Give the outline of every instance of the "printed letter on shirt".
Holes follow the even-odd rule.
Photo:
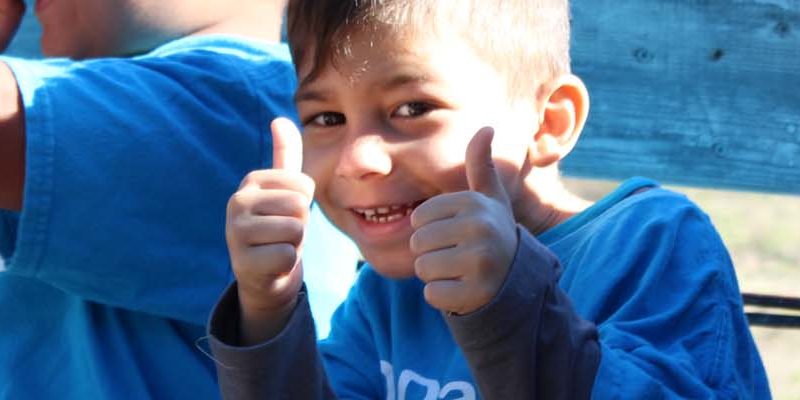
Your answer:
[[[443,386],[437,381],[433,379],[427,378],[411,370],[407,369],[402,371],[396,383],[395,380],[394,368],[391,364],[385,361],[381,361],[380,364],[381,371],[386,380],[387,395],[386,400],[409,400],[413,399],[436,400],[444,399],[451,400],[473,400],[477,399],[475,387],[467,381],[455,381],[449,382]],[[425,396],[419,396],[422,392]]]

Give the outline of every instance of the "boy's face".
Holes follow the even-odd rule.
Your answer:
[[[327,65],[315,79],[301,84],[297,94],[297,106],[304,129],[304,170],[317,182],[315,197],[329,218],[356,242],[366,259],[383,275],[398,278],[413,276],[415,256],[409,250],[409,240],[413,232],[409,216],[413,208],[426,200],[443,193],[468,190],[464,162],[467,145],[474,134],[483,126],[493,126],[496,132],[493,144],[493,155],[512,203],[518,199],[527,167],[527,153],[537,129],[537,115],[531,101],[509,101],[506,81],[495,69],[485,62],[463,41],[451,37],[449,41],[438,37],[394,38],[387,35],[354,35],[350,57]],[[298,68],[301,81],[309,73],[308,65]]]

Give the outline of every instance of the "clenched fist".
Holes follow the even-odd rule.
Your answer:
[[[227,211],[226,236],[234,273],[238,282],[238,292],[241,310],[240,339],[243,345],[259,343],[274,337],[282,329],[296,304],[298,292],[302,285],[301,249],[315,187],[314,180],[301,172],[302,160],[302,143],[299,131],[291,121],[280,117],[272,122],[273,152],[273,169],[262,170],[251,172],[243,181],[238,190],[229,200]]]
[[[509,199],[491,157],[491,144],[494,134],[492,128],[483,128],[476,134],[468,145],[465,162],[469,191],[441,194],[428,200],[415,209],[411,216],[411,222],[415,231],[410,240],[411,251],[417,256],[415,263],[415,274],[426,283],[424,294],[427,302],[441,311],[463,315],[474,311],[486,304],[497,294],[505,279],[516,251],[518,239],[515,220]]]

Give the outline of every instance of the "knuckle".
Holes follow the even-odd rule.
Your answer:
[[[245,211],[250,203],[250,194],[243,190],[239,190],[232,195],[231,196],[228,201],[228,205],[227,210],[229,215],[234,215],[239,214]]]
[[[429,279],[428,275],[429,269],[427,266],[427,257],[421,256],[415,259],[414,266],[415,273],[420,280],[427,282]]]
[[[260,184],[271,171],[268,169],[257,169],[251,171],[246,174],[243,180],[243,184]]]
[[[288,238],[291,243],[298,244],[302,241],[304,234],[305,229],[305,225],[300,221],[296,219],[293,219],[287,223],[285,228],[285,232]]]
[[[240,215],[236,216],[229,216],[226,226],[226,236],[230,242],[228,243],[238,242],[242,237],[246,235],[242,220],[245,219]]]
[[[411,252],[416,255],[420,254],[421,246],[424,241],[421,236],[422,236],[421,230],[416,230],[411,236],[409,240],[409,247]]]
[[[473,248],[471,257],[479,273],[484,274],[490,272],[494,269],[495,259],[495,253],[491,246],[485,245],[481,245]]]
[[[249,232],[252,225],[249,220],[248,216],[243,214],[239,214],[231,217],[228,224],[230,230],[238,236],[246,235]]]
[[[480,214],[478,215],[474,215],[469,221],[467,225],[467,230],[469,235],[474,238],[481,238],[492,237],[494,232],[493,226],[493,222],[484,215]]]
[[[238,238],[247,243],[257,243],[258,234],[261,230],[262,226],[251,218],[241,216],[233,221],[233,230],[237,238]]]
[[[430,200],[419,205],[411,212],[410,219],[410,223],[413,228],[418,229],[422,228],[424,222],[427,218],[428,211],[430,207]]]
[[[290,271],[292,267],[296,264],[297,258],[297,253],[296,249],[292,244],[285,243],[270,244],[271,250],[269,256],[272,260],[273,265],[278,267],[274,270],[270,272],[274,273],[282,273]]]
[[[308,197],[313,198],[314,193],[316,188],[316,184],[313,178],[305,174],[301,173],[300,176],[300,181],[303,187],[307,193],[305,193]]]
[[[247,186],[252,185],[259,184],[260,180],[259,177],[263,174],[258,170],[248,172],[242,180],[240,184],[240,188],[243,188]]]
[[[256,262],[258,258],[254,258],[250,252],[247,251],[231,252],[232,269],[236,278],[242,282],[250,282],[259,281],[263,279],[262,277],[263,273]]]
[[[304,216],[310,204],[309,203],[310,201],[308,197],[303,194],[299,192],[292,192],[290,196],[287,198],[289,208],[300,217]]]
[[[238,236],[234,227],[230,223],[226,224],[225,235],[226,241],[230,251],[234,251],[238,246]]]
[[[485,208],[487,196],[479,192],[469,191],[463,193],[462,201],[469,207],[477,210],[481,210]]]
[[[427,284],[424,288],[423,292],[426,302],[433,306],[437,308],[441,305],[438,300],[439,300],[438,291],[435,285]]]

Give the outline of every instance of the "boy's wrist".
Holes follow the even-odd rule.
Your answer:
[[[269,304],[265,304],[258,299],[254,299],[243,293],[240,288],[239,293],[240,319],[239,322],[239,336],[238,341],[241,346],[250,346],[259,344],[270,340],[277,336],[284,328],[292,313],[296,307],[298,300],[298,291],[284,301]]]

